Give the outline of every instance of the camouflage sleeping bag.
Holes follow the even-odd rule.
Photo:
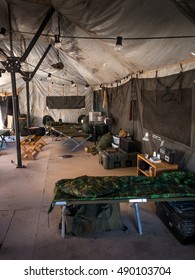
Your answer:
[[[88,176],[84,175],[73,179],[63,179],[56,181],[53,202],[58,201],[100,201],[104,199],[109,200],[125,200],[135,198],[159,199],[163,200],[163,198],[191,197],[195,197],[195,173],[188,171],[174,171],[170,172],[165,172],[157,177],[131,176]],[[49,213],[53,209],[52,202],[49,209]]]
[[[174,171],[172,172],[166,172],[157,177],[129,176],[123,176],[119,177],[115,176],[107,176],[103,177],[93,176],[81,176],[74,179],[62,179],[56,182],[54,198],[49,208],[48,213],[50,213],[54,206],[53,202],[66,201],[67,203],[66,219],[67,223],[67,234],[76,235],[83,235],[116,229],[127,229],[121,221],[119,201],[135,198],[144,198],[157,200],[161,200],[169,198],[172,200],[177,198],[181,199],[183,197],[195,198],[195,174],[187,171]],[[113,203],[108,203],[110,199]]]

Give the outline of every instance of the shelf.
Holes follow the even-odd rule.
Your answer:
[[[138,171],[142,173],[146,176],[149,177],[150,175],[149,170],[143,170],[139,168],[138,167]]]
[[[159,163],[154,163],[150,161],[150,159],[145,158],[145,156],[141,154],[138,154],[137,157],[137,175],[140,175],[140,173],[148,177],[151,176],[157,177],[156,176],[163,172],[168,171],[178,170],[178,165],[176,164],[170,164],[166,162],[161,160],[161,162]],[[146,166],[146,170],[144,170],[141,168],[140,167],[140,163],[143,162],[144,162]],[[152,170],[151,174],[150,172],[150,167]]]

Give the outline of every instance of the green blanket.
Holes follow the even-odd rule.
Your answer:
[[[50,213],[53,208],[53,203],[59,201],[64,201],[74,203],[84,201],[110,201],[108,200],[120,201],[137,198],[145,198],[148,200],[161,200],[169,198],[173,200],[177,198],[181,199],[189,197],[187,198],[195,199],[195,173],[188,171],[174,171],[172,172],[165,172],[157,177],[131,176],[103,176],[105,177],[97,176],[81,176],[74,179],[62,179],[56,182],[54,192],[54,197],[48,211]]]

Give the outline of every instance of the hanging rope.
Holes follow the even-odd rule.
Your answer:
[[[181,75],[179,83],[179,87],[178,100],[178,104],[180,104],[182,100],[182,91],[183,77],[183,67],[181,63],[180,64],[181,69],[180,73]]]
[[[158,86],[158,72],[156,69],[156,76],[155,77],[157,81],[156,86],[154,92],[154,98],[156,104],[157,102],[157,94],[156,94]]]
[[[174,101],[176,100],[175,96],[173,92],[171,92],[171,88],[175,85],[178,80],[180,80],[180,85],[179,89],[181,89],[182,83],[181,79],[183,78],[182,75],[182,73],[183,75],[182,70],[172,83],[168,86],[167,86],[158,78],[157,77],[157,82],[163,87],[164,87],[166,92],[165,93],[161,98],[162,103],[163,102],[167,102]],[[181,96],[180,97],[178,93],[178,100],[181,99]],[[180,93],[181,94],[181,90]]]

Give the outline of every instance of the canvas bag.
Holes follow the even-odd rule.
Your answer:
[[[111,204],[93,204],[77,205],[73,205],[69,206],[66,214],[67,228],[67,234],[78,236],[88,235],[97,232],[101,232],[120,229],[124,230],[125,228],[121,221],[120,208],[118,203]]]

